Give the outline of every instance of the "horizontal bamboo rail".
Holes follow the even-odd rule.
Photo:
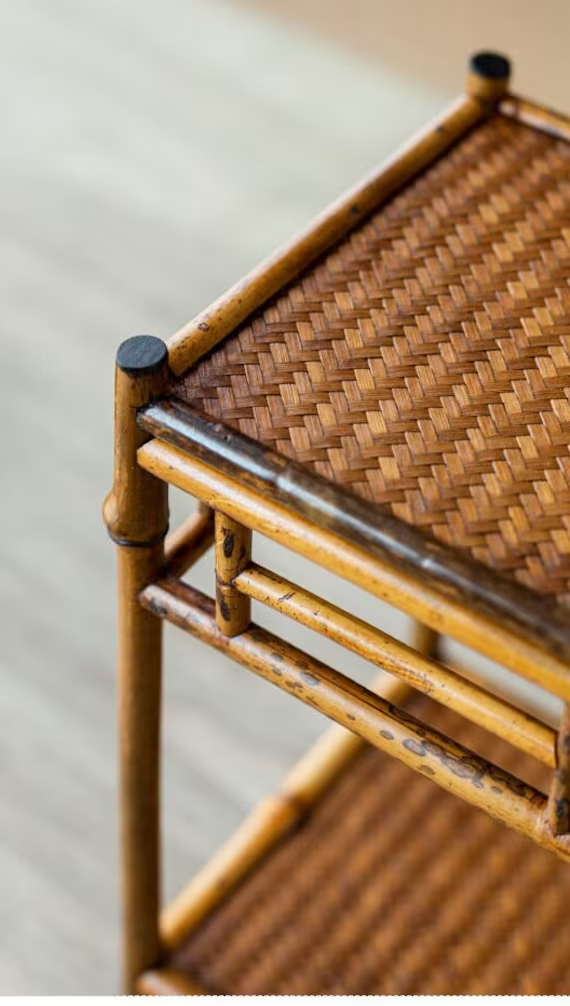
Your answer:
[[[293,583],[255,564],[251,564],[233,580],[234,586],[249,597],[269,606],[340,644],[401,679],[411,686],[513,744],[550,767],[554,768],[556,735],[555,731],[501,699],[459,676],[436,661],[419,653],[389,635]]]
[[[537,630],[524,631],[512,626],[505,617],[491,616],[464,603],[450,590],[436,589],[425,565],[412,574],[399,563],[389,563],[379,549],[374,550],[370,544],[341,536],[338,531],[315,526],[313,521],[271,498],[270,493],[252,489],[236,477],[231,477],[181,450],[155,440],[139,449],[138,462],[145,470],[224,511],[230,516],[395,606],[440,633],[445,634],[562,697],[570,699],[570,647],[554,643]],[[559,625],[560,634],[568,636],[567,625]]]
[[[175,374],[181,374],[240,324],[256,309],[362,221],[366,216],[408,182],[487,114],[487,105],[474,97],[462,97],[447,111],[382,166],[330,207],[299,236],[239,282],[209,308],[186,325],[168,341],[169,364]]]
[[[567,610],[559,607],[554,599],[546,598],[515,582],[504,579],[488,567],[433,539],[389,513],[386,509],[373,505],[342,487],[222,423],[211,421],[179,400],[162,400],[140,411],[138,418],[139,426],[148,433],[184,450],[225,474],[285,505],[298,515],[365,547],[376,557],[395,564],[412,576],[420,574],[435,588],[464,602],[474,611],[502,619],[519,635],[524,635],[540,647],[564,653],[570,670],[570,629]]]
[[[160,926],[162,944],[168,950],[173,951],[260,862],[274,848],[302,822],[310,811],[349,766],[365,745],[361,737],[335,724],[324,733],[287,775],[278,792],[262,801],[207,864],[163,911]],[[380,674],[372,689],[390,701],[401,705],[412,691],[399,681]]]
[[[500,113],[523,124],[539,130],[566,141],[570,141],[570,118],[518,96],[509,94],[500,103],[498,109]]]
[[[145,587],[139,597],[140,603],[148,610],[192,634],[362,737],[381,750],[428,777],[449,792],[461,798],[566,860],[570,860],[570,838],[565,836],[555,839],[546,821],[546,798],[538,791],[389,703],[366,688],[255,624],[238,636],[229,637],[220,632],[215,621],[215,601],[172,577]]]
[[[202,557],[201,556],[214,544],[214,512],[208,507],[200,504],[198,510],[192,514],[179,527],[169,534],[165,542],[165,561],[168,572],[175,576],[181,576]]]

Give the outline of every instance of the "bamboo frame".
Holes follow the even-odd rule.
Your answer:
[[[550,767],[554,767],[555,731],[501,699],[459,676],[430,657],[421,654],[385,633],[282,577],[251,563],[234,581],[235,587],[247,595],[329,638],[401,679],[411,686],[513,744]]]
[[[451,551],[430,546],[403,523],[371,520],[350,496],[283,459],[210,422],[181,422],[179,405],[150,406],[166,389],[169,365],[178,376],[246,320],[248,316],[493,111],[570,141],[570,120],[507,92],[510,67],[502,57],[484,55],[472,59],[466,96],[386,164],[327,210],[311,227],[164,344],[147,336],[125,342],[117,353],[114,485],[104,505],[105,521],[118,550],[120,643],[119,656],[123,874],[125,917],[125,991],[143,994],[208,994],[205,989],[160,961],[302,818],[368,741],[562,857],[570,860],[570,637],[566,615],[521,589],[504,590],[488,570],[461,563]],[[262,804],[205,870],[162,915],[159,934],[159,764],[161,621],[165,617],[338,722],[288,777],[281,793]],[[257,598],[365,656],[552,766],[555,761],[552,730],[437,663],[439,635],[447,634],[565,698],[566,704],[557,744],[556,767],[549,799],[395,707],[410,690],[402,681],[389,681],[382,698],[250,622],[250,597]],[[297,586],[249,563],[252,528],[397,606],[420,621],[415,631],[416,652]],[[177,580],[214,542],[216,546],[217,603]],[[200,498],[200,510],[165,542],[169,482]],[[238,552],[227,547],[228,529],[238,542]],[[162,436],[169,444],[148,440]]]
[[[139,591],[159,575],[164,563],[164,539],[168,522],[168,485],[144,472],[137,464],[136,451],[149,437],[136,425],[136,409],[161,392],[168,377],[166,347],[159,339],[142,336],[127,340],[118,350],[116,371],[115,460],[113,488],[104,505],[104,515],[110,533],[117,545],[119,608],[119,658],[118,662],[121,793],[122,871],[124,916],[123,978],[125,993],[134,992],[139,974],[158,962],[160,955],[158,916],[160,900],[159,850],[159,761],[162,643],[161,624],[139,606]]]
[[[249,872],[300,824],[357,756],[365,745],[361,737],[335,724],[327,729],[285,778],[279,791],[261,802],[207,864],[162,912],[160,929],[163,946],[171,952],[242,882]],[[402,704],[412,691],[409,687],[382,674],[372,688],[389,701]]]
[[[208,420],[183,402],[166,399],[141,411],[137,419],[144,430],[171,445],[180,448],[219,472],[264,495],[270,501],[286,507],[288,511],[311,522],[317,533],[327,530],[366,549],[372,557],[400,569],[409,579],[420,576],[433,590],[468,607],[477,616],[499,619],[517,637],[531,643],[538,650],[559,656],[565,660],[570,682],[570,630],[567,614],[553,599],[544,597],[515,582],[503,579],[487,567],[436,541],[390,514],[386,509],[373,505],[316,473],[221,423]]]
[[[514,94],[507,94],[498,106],[499,112],[506,117],[570,143],[570,118],[552,110]]]
[[[475,613],[452,597],[434,591],[423,577],[410,575],[372,555],[370,549],[342,538],[336,533],[318,528],[307,518],[299,516],[283,505],[193,458],[187,453],[156,439],[139,449],[138,462],[145,470],[224,511],[235,519],[389,603],[438,632],[447,635],[564,698],[570,699],[570,674],[568,661],[554,653],[545,652],[539,639],[529,639],[519,635],[501,620]]]
[[[215,519],[215,557],[216,579],[216,617],[219,628],[227,635],[234,636],[245,630],[251,622],[251,602],[245,595],[237,590],[233,584],[234,579],[248,564],[251,554],[251,530],[216,510]]]
[[[570,861],[570,836],[554,837],[546,819],[546,798],[535,789],[400,710],[349,678],[254,624],[247,631],[230,638],[219,631],[215,618],[215,602],[192,588],[171,577],[148,586],[140,595],[141,604],[160,618],[165,619],[220,650],[230,657],[362,737],[376,747],[401,761],[416,771],[425,773],[441,787],[488,813],[497,820],[532,839],[539,845],[555,853],[563,860]]]

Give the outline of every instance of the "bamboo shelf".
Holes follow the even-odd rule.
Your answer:
[[[564,926],[570,874],[570,547],[570,122],[509,91],[509,63],[502,56],[480,54],[471,61],[466,95],[394,158],[335,204],[305,232],[165,343],[148,335],[126,341],[117,356],[115,475],[103,512],[119,555],[120,697],[125,989],[147,994],[558,994],[568,989]],[[321,712],[336,724],[172,905],[160,912],[159,756],[162,622],[176,625]],[[254,561],[258,532],[403,610],[417,621],[412,645],[404,644]],[[440,641],[444,634],[558,696],[564,712],[556,729],[442,662]],[[253,599],[358,653],[382,672],[375,686],[367,688],[250,621]],[[199,499],[199,512],[167,538],[169,484]],[[206,597],[181,578],[210,547],[216,572],[216,597]]]

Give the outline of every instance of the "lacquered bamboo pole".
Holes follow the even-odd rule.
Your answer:
[[[570,832],[570,703],[566,702],[564,705],[558,735],[556,749],[556,766],[552,781],[548,802],[548,817],[551,829],[556,836],[565,835]]]
[[[146,470],[199,498],[221,507],[235,519],[389,603],[441,633],[445,634],[562,697],[570,700],[570,668],[567,660],[523,638],[498,619],[491,619],[430,588],[423,579],[409,576],[395,566],[383,563],[366,550],[325,529],[316,528],[313,523],[234,479],[191,457],[185,452],[154,439],[139,450],[139,462]]]
[[[207,505],[200,503],[198,509],[179,527],[168,535],[165,544],[165,561],[168,571],[175,576],[181,576],[202,557],[201,556],[214,544],[214,513]]]
[[[367,623],[284,578],[252,563],[234,581],[236,587],[249,596],[329,638],[401,679],[414,688],[506,740],[550,767],[554,767],[555,731],[533,717],[458,675],[448,668]]]
[[[400,710],[357,683],[256,625],[235,637],[229,637],[220,632],[215,621],[215,602],[172,577],[148,586],[141,595],[141,601],[149,610],[220,650],[233,659],[364,738],[381,750],[431,779],[443,788],[486,812],[496,819],[553,852],[566,861],[570,861],[570,836],[555,838],[546,820],[546,798],[532,787]]]
[[[499,103],[499,110],[501,114],[531,128],[537,129],[566,142],[570,141],[570,119],[560,113],[551,110],[513,94],[509,94]]]
[[[216,617],[219,628],[227,635],[234,636],[245,630],[251,621],[251,603],[248,597],[238,591],[233,585],[232,581],[247,565],[251,556],[251,530],[217,510],[215,516],[215,558],[216,580]]]
[[[124,942],[123,959],[125,992],[134,993],[139,973],[158,963],[160,955],[158,920],[160,901],[159,858],[159,751],[162,625],[138,604],[138,593],[162,571],[164,555],[163,543],[168,521],[167,485],[138,467],[136,451],[148,437],[136,424],[136,409],[161,392],[167,377],[167,355],[164,343],[151,337],[142,336],[128,340],[120,346],[117,356],[115,406],[115,463],[113,488],[104,505],[104,515],[110,533],[118,547],[119,629],[119,658],[118,662],[123,906],[124,916]]]
[[[361,737],[335,724],[324,733],[285,778],[279,791],[261,802],[208,863],[163,912],[161,918],[161,933],[164,946],[173,951],[217,906],[273,848],[297,826],[354,760],[366,743]],[[407,686],[383,673],[373,685],[373,689],[390,701],[401,705],[412,691]]]
[[[331,206],[300,235],[238,283],[226,294],[185,326],[168,341],[170,367],[175,374],[181,374],[225,337],[274,294],[362,221],[365,217],[446,150],[487,113],[486,107],[477,97],[462,97],[392,158]]]

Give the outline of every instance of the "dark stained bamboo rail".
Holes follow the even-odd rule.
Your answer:
[[[570,629],[568,612],[549,598],[543,597],[432,539],[380,508],[372,505],[326,479],[221,423],[214,423],[179,400],[166,399],[139,411],[138,421],[142,429],[281,504],[315,524],[367,549],[370,554],[422,579],[439,592],[460,602],[475,612],[502,621],[517,636],[530,641],[537,649],[553,654],[567,665],[570,684]]]
[[[253,623],[248,630],[235,637],[230,637],[221,632],[216,623],[214,600],[171,576],[146,587],[139,596],[140,603],[149,612],[182,628],[329,717],[415,770],[426,775],[443,788],[490,814],[493,818],[529,837],[566,861],[570,860],[570,837],[554,837],[546,819],[546,797],[535,789],[424,724],[356,682]]]

